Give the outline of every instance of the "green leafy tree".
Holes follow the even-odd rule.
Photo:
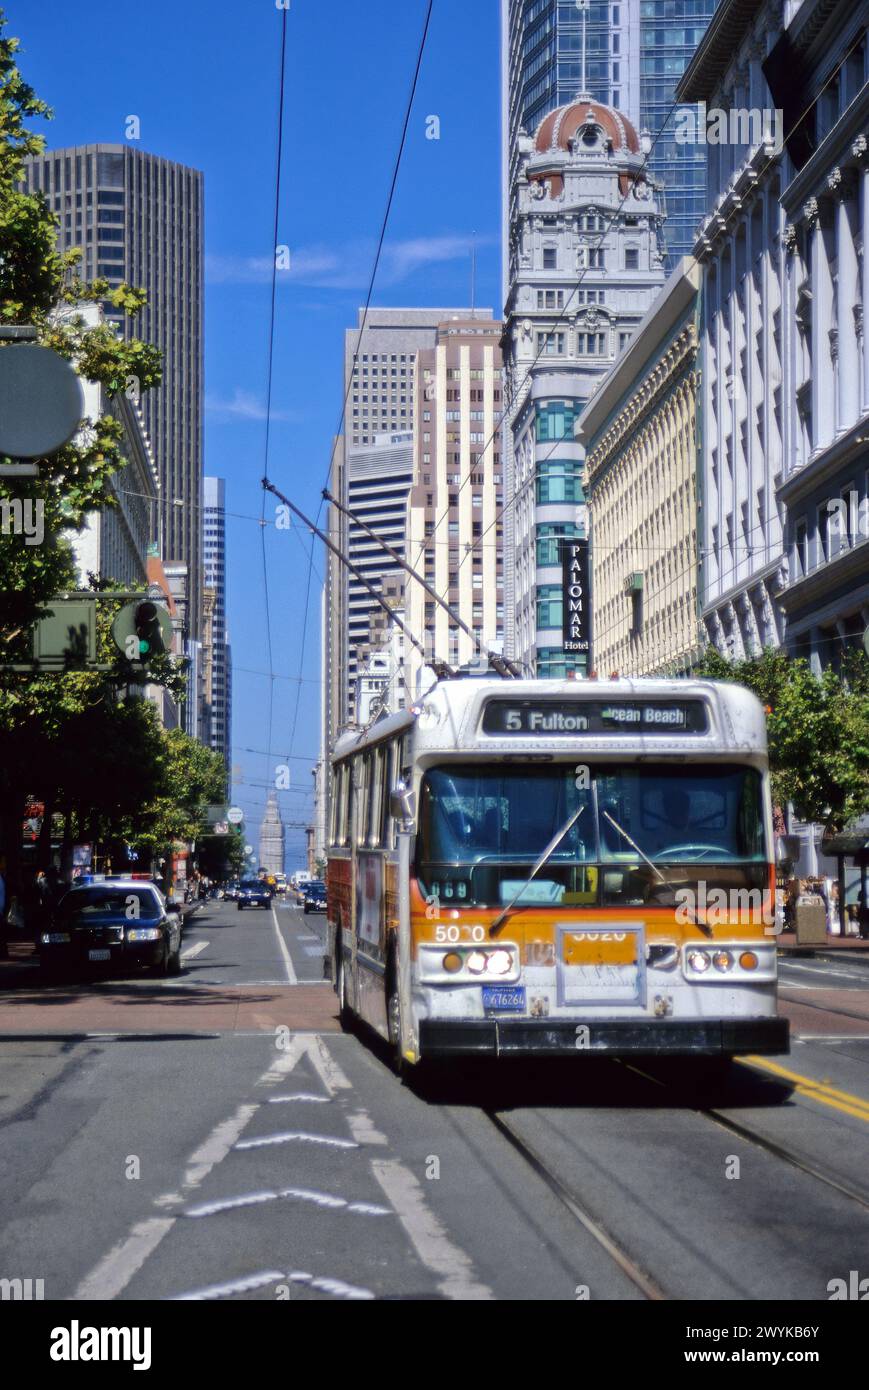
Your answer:
[[[131,844],[154,857],[170,848],[174,841],[196,841],[206,830],[206,812],[209,805],[222,804],[226,793],[226,769],[221,756],[178,729],[162,732],[159,788],[156,795],[137,810],[128,823],[126,837]]]
[[[847,652],[840,675],[830,667],[817,677],[805,660],[791,658],[780,649],[765,649],[759,657],[732,662],[710,647],[697,674],[718,680],[731,680],[750,688],[766,707],[770,760],[774,801],[782,807],[790,801],[799,820],[823,824],[830,832],[839,830],[858,817],[869,812],[869,659],[859,651]]]
[[[141,394],[161,383],[160,351],[136,339],[125,341],[107,324],[88,326],[80,310],[85,303],[108,301],[133,316],[146,304],[144,292],[128,285],[112,288],[103,278],[87,283],[79,277],[80,249],[61,254],[57,248],[58,223],[42,192],[23,193],[24,159],[44,151],[44,139],[28,127],[33,119],[51,119],[52,112],[22,77],[17,61],[19,41],[7,35],[5,13],[0,9],[0,324],[35,327],[38,340],[71,362],[81,376],[100,385],[108,407],[97,419],[85,422],[74,440],[49,457],[37,459],[37,478],[0,477],[0,500],[16,498],[41,510],[45,537],[41,545],[27,545],[23,536],[0,534],[0,649],[4,666],[29,662],[32,624],[49,610],[52,596],[77,584],[69,533],[81,529],[87,514],[115,504],[108,483],[123,468],[122,427],[111,403],[134,383]],[[107,746],[117,768],[124,762],[125,748],[105,739],[130,735],[132,717],[117,712],[118,690],[138,677],[136,671],[112,648],[107,631],[116,606],[100,603],[100,660],[113,664],[109,675],[75,669],[53,675],[0,670],[0,841],[5,847],[13,886],[17,875],[22,807],[25,795],[35,795],[53,806],[70,798],[73,781],[65,764],[64,749],[75,748],[80,765],[98,764]],[[85,779],[79,790],[79,819],[120,816],[125,790],[113,797],[106,783]],[[151,676],[179,693],[183,678],[169,657],[151,663]],[[86,798],[100,784],[105,794],[101,801]],[[21,350],[13,344],[0,342],[0,352]],[[100,709],[101,729],[94,728],[93,709]]]

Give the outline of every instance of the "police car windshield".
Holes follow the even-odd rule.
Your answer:
[[[64,897],[59,906],[59,913],[65,917],[81,916],[90,920],[101,917],[117,917],[148,919],[157,919],[160,915],[159,904],[155,894],[149,890],[120,886],[94,886],[73,890]]]

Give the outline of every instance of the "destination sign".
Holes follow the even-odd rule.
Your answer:
[[[634,700],[596,701],[508,700],[496,699],[488,701],[483,712],[482,728],[484,733],[499,735],[559,735],[647,733],[654,734],[693,734],[706,732],[708,727],[706,707],[704,701],[650,701]]]

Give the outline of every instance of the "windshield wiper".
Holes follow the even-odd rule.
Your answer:
[[[636,852],[652,869],[662,883],[667,883],[668,881],[653,862],[610,814],[607,810],[603,810],[603,814],[617,831]]]
[[[528,877],[512,900],[501,912],[489,928],[490,938],[495,936],[524,893],[539,871],[545,864],[559,843],[578,820],[585,809],[584,803],[557,833],[546,847],[534,865]]]
[[[673,882],[665,877],[654,863],[619,824],[615,820],[608,811],[604,810],[603,814],[612,825],[651,868],[661,882],[668,886],[673,887]],[[712,939],[714,935],[710,927],[699,919],[693,912],[691,916],[692,924],[696,925],[706,936]],[[678,880],[684,882],[688,880]]]

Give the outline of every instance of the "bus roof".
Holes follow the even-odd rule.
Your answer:
[[[641,744],[641,752],[676,752],[674,732],[679,734],[679,751],[766,755],[767,745],[764,708],[750,690],[735,683],[692,679],[624,678],[609,680],[519,680],[459,678],[439,681],[410,708],[379,721],[365,730],[348,732],[338,740],[332,757],[338,760],[414,729],[416,754],[428,752],[566,752],[611,753]],[[645,702],[657,707],[669,705],[675,710],[701,706],[706,712],[704,728],[695,731],[640,725],[595,730],[592,719],[587,732],[571,733],[569,729],[534,731],[521,726],[516,733],[483,728],[487,706],[513,707],[518,710],[604,707],[628,710]]]

